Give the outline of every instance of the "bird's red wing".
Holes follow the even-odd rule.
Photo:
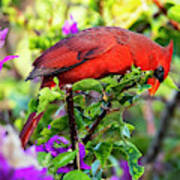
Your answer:
[[[34,112],[30,114],[27,121],[24,126],[20,134],[21,143],[23,148],[25,148],[25,147],[31,136],[34,130],[37,126],[44,113],[45,112],[41,112],[41,113],[37,115],[36,112]]]
[[[90,59],[93,59],[103,54],[109,50],[115,45],[116,45],[116,41],[113,36],[109,32],[99,29],[98,31],[94,29],[90,30],[92,31],[83,31],[72,37],[62,40],[54,46],[47,50],[38,58],[36,60],[33,65],[35,66],[34,70],[33,70],[28,78],[28,79],[32,79],[38,76],[43,76],[56,75],[78,66],[79,65]]]

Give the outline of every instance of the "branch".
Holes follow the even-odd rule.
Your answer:
[[[144,165],[145,164],[153,162],[156,158],[158,154],[161,150],[163,141],[168,131],[168,129],[170,126],[171,120],[174,114],[174,112],[177,106],[180,101],[180,92],[175,92],[173,98],[168,102],[167,103],[165,108],[163,112],[161,117],[160,124],[159,128],[153,141],[151,146],[150,146],[149,150],[143,160]]]
[[[154,4],[157,4],[155,5],[159,8],[160,12],[162,12],[166,17],[167,15],[167,11],[159,1],[160,0],[153,0]],[[180,24],[173,20],[169,19],[169,22],[173,28],[179,31],[180,31]],[[156,14],[159,15],[159,14],[160,13]]]
[[[67,86],[66,87],[66,92],[67,98],[66,96],[67,107],[67,111],[69,119],[69,123],[70,133],[71,139],[72,149],[73,151],[77,149],[78,142],[78,138],[77,131],[76,123],[74,115],[74,109],[73,96],[72,87],[73,86],[69,85]],[[77,162],[77,158],[75,158],[74,163],[74,169],[77,169],[79,167]]]
[[[92,135],[93,135],[97,127],[101,121],[106,115],[109,111],[109,107],[112,105],[109,103],[107,108],[104,108],[101,114],[100,115],[95,121],[92,126],[89,130],[88,134],[82,139],[84,140],[82,140],[84,144],[87,144],[88,141],[92,139]]]

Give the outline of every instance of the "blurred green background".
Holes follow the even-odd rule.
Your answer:
[[[180,20],[180,0],[164,0],[158,1],[161,6],[157,6],[156,1],[148,0],[0,0],[0,26],[3,28],[8,27],[9,31],[5,46],[0,49],[0,59],[2,59],[7,55],[14,54],[18,54],[20,57],[6,63],[0,73],[0,124],[11,124],[19,129],[25,121],[29,100],[37,95],[40,84],[39,80],[29,82],[25,82],[24,80],[32,68],[32,63],[37,56],[46,49],[54,44],[65,36],[62,33],[62,27],[65,21],[69,19],[71,14],[78,25],[79,30],[97,26],[117,26],[137,32],[142,33],[163,46],[166,46],[172,38],[174,45],[174,51],[170,75],[177,85],[180,85]],[[140,150],[145,155],[151,145],[152,139],[160,125],[161,116],[166,107],[166,103],[170,100],[175,91],[164,83],[160,87],[155,97],[151,98],[145,92],[142,96],[141,101],[129,108],[124,113],[124,120],[134,125],[135,129],[132,139],[133,142]],[[169,119],[170,123],[168,132],[166,132],[166,137],[163,142],[163,146],[161,151],[154,161],[146,167],[145,174],[143,179],[171,180],[180,178],[180,106],[177,106],[174,116]]]

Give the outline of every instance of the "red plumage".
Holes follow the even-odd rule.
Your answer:
[[[172,54],[173,45],[172,41],[169,46],[164,48],[143,35],[136,33],[117,27],[96,27],[94,28],[86,29],[70,37],[64,39],[60,41],[55,45],[47,50],[39,57],[36,60],[33,64],[34,68],[27,79],[32,79],[39,76],[43,77],[42,87],[51,87],[54,85],[53,78],[56,75],[59,79],[61,87],[68,83],[73,83],[80,80],[87,78],[100,78],[110,74],[124,74],[133,64],[139,67],[143,70],[155,70],[161,65],[164,69],[164,79],[168,75]],[[156,84],[157,87],[157,81],[153,80],[149,81],[152,86]],[[152,94],[156,93],[154,90]]]

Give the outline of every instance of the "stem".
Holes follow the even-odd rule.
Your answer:
[[[88,141],[92,139],[92,135],[93,135],[97,127],[101,121],[106,115],[109,111],[110,103],[109,103],[107,108],[104,108],[102,113],[100,115],[95,121],[91,128],[89,129],[89,133],[84,137],[82,141],[83,141],[84,144],[87,144]]]
[[[80,159],[79,146],[78,141],[76,144],[76,149],[78,149],[77,157],[76,160],[78,170],[80,170]]]
[[[103,118],[110,112],[111,112],[110,107],[111,107],[111,103],[110,103],[112,99],[111,98],[107,105],[107,107],[103,109],[102,113],[100,115],[95,121],[91,127],[88,131],[88,133],[82,140],[84,144],[88,144],[86,143],[93,138],[93,135],[97,127]],[[133,83],[133,84],[125,86],[121,91],[122,93],[124,90],[128,90],[128,89],[135,86],[136,84],[137,83]]]
[[[165,7],[164,9],[164,6],[158,1],[160,0],[153,0],[154,4],[157,4],[155,5],[159,8],[160,12],[162,12],[168,19],[167,15],[167,11]],[[180,31],[180,24],[177,22],[173,20],[169,19],[169,22],[174,29]],[[159,13],[158,14],[159,16]]]
[[[71,139],[72,149],[73,151],[76,150],[78,142],[77,129],[75,120],[74,115],[74,108],[73,97],[72,86],[70,85],[69,84],[66,88],[66,92],[67,98],[66,96],[67,107],[67,111],[69,119],[69,123],[70,133]],[[78,167],[77,162],[77,158],[75,158],[74,163],[74,169],[77,169]]]

